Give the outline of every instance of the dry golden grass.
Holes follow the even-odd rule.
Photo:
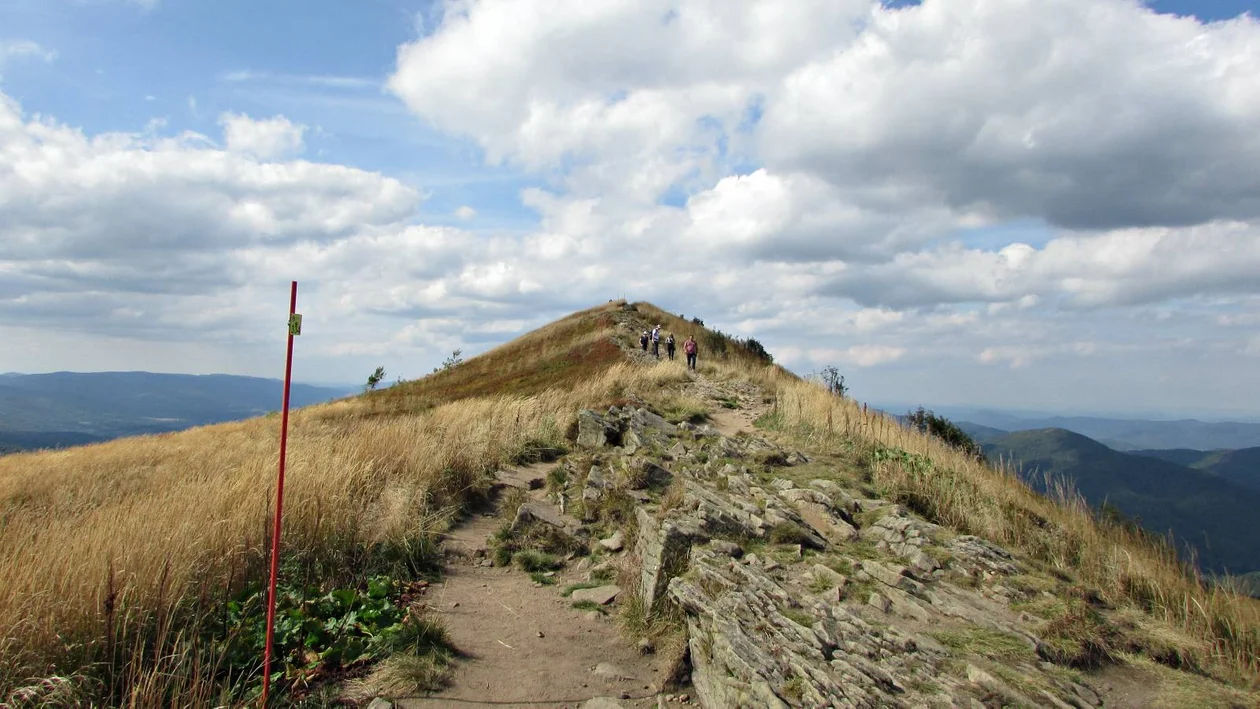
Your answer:
[[[273,417],[59,451],[0,457],[0,700],[22,685],[73,687],[46,678],[91,673],[86,665],[104,662],[114,686],[94,691],[130,705],[217,703],[213,657],[196,648],[195,609],[264,574],[280,418]],[[442,373],[369,394],[292,413],[284,533],[285,549],[331,565],[353,565],[363,549],[388,548],[403,554],[443,527],[450,512],[488,484],[488,472],[532,446],[560,446],[578,411],[634,395],[651,397],[688,377],[680,360],[650,367],[631,365],[613,342],[631,337],[616,325],[623,304],[612,303],[575,314]],[[889,461],[872,466],[872,484],[940,523],[1010,546],[1099,588],[1111,601],[1133,604],[1191,637],[1195,663],[1237,680],[1256,682],[1260,644],[1260,618],[1255,601],[1207,589],[1166,551],[1120,527],[1097,523],[1078,497],[1056,503],[1029,490],[1013,476],[976,463],[929,437],[914,433],[760,360],[740,347],[721,355],[701,351],[701,366],[715,377],[751,381],[773,397],[777,424],[826,451],[896,447],[931,459],[930,471]],[[701,328],[646,304],[636,304],[637,317],[661,323],[681,341]]]
[[[140,693],[135,702],[176,691],[186,698],[204,697],[205,688],[148,687],[158,678],[192,671],[193,658],[144,663],[128,657],[139,648],[147,652],[158,634],[173,641],[180,628],[158,632],[191,601],[226,591],[262,574],[276,472],[279,416],[56,451],[0,457],[0,656],[0,699],[29,679],[76,671],[83,664],[103,661],[134,673],[143,665],[149,675],[132,677],[123,683]],[[607,402],[629,391],[649,391],[684,377],[681,367],[636,367],[600,355],[596,369],[569,357],[575,349],[597,346],[606,325],[598,308],[568,318],[446,374],[448,388],[421,381],[405,385],[391,396],[357,397],[293,412],[291,416],[283,541],[286,549],[333,562],[348,560],[347,551],[377,544],[405,547],[441,527],[446,514],[488,483],[488,473],[532,444],[559,445],[579,409]],[[516,372],[528,380],[531,369],[556,371],[560,386],[544,388],[530,382],[525,395],[485,396],[474,385],[486,371]],[[426,405],[405,409],[409,386]],[[154,654],[180,655],[177,648],[158,648]],[[564,377],[565,368],[583,371],[581,378]]]
[[[1018,550],[1099,590],[1109,603],[1137,607],[1193,639],[1181,652],[1192,654],[1196,664],[1221,678],[1260,688],[1260,601],[1206,586],[1200,577],[1167,547],[1120,525],[1098,521],[1080,496],[1062,489],[1054,500],[1033,491],[1010,472],[979,463],[937,439],[903,427],[889,417],[865,409],[852,400],[835,397],[820,386],[766,368],[758,375],[778,392],[774,410],[776,422],[822,449],[839,452],[856,443],[868,457],[877,447],[898,449],[930,461],[930,466],[894,457],[871,464],[872,483],[883,493],[936,522]]]

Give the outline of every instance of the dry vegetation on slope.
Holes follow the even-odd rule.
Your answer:
[[[0,699],[17,686],[54,675],[79,676],[112,704],[204,704],[222,698],[214,650],[200,640],[199,629],[233,592],[262,577],[279,420],[266,418],[52,452],[0,457]],[[443,529],[450,512],[483,490],[490,472],[506,461],[564,445],[579,408],[598,407],[631,394],[652,398],[687,376],[680,365],[646,367],[630,363],[613,340],[630,341],[620,304],[608,304],[570,316],[445,372],[370,394],[295,412],[292,421],[285,526],[286,553],[312,578],[355,577],[370,566],[414,573],[427,562],[430,535]],[[717,377],[745,378],[778,395],[770,425],[831,450],[881,458],[871,469],[872,480],[885,494],[936,521],[1023,551],[1052,568],[1070,571],[1116,604],[1133,604],[1174,623],[1199,643],[1185,648],[1185,664],[1247,683],[1256,681],[1260,623],[1256,602],[1205,588],[1163,550],[1122,528],[1097,524],[1079,502],[1058,505],[1032,493],[1012,476],[988,468],[772,366],[730,342],[723,357],[714,357],[705,342],[717,342],[699,326],[640,303],[637,314],[663,324],[681,340],[694,333],[701,342],[702,367]]]

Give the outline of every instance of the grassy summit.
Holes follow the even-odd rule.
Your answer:
[[[659,408],[677,404],[676,387],[690,378],[681,361],[645,361],[634,345],[642,322],[661,323],[681,341],[694,334],[701,345],[701,374],[711,379],[753,382],[775,402],[763,425],[814,447],[860,460],[874,488],[932,521],[996,542],[1075,578],[1112,604],[1134,606],[1197,640],[1186,663],[1237,682],[1254,682],[1260,668],[1260,604],[1207,588],[1167,550],[1119,525],[1099,522],[1077,498],[1055,501],[1032,491],[1011,474],[990,468],[770,364],[753,349],[646,304],[609,303],[567,317],[448,370],[373,393],[294,411],[291,421],[285,524],[285,575],[296,587],[362,589],[365,604],[386,593],[377,578],[410,581],[433,568],[433,541],[462,507],[485,492],[498,466],[560,452],[570,446],[577,411],[637,398]],[[230,700],[224,689],[247,687],[258,669],[234,664],[235,632],[247,622],[224,616],[247,611],[228,604],[263,581],[278,437],[278,416],[50,452],[15,454],[0,461],[0,702],[16,688],[57,676],[86,701],[126,704],[207,704]]]

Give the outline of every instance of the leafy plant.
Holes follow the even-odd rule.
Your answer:
[[[279,687],[303,687],[325,675],[379,659],[399,647],[433,642],[433,638],[444,638],[445,631],[432,620],[404,622],[407,617],[400,605],[405,586],[384,576],[371,577],[362,587],[322,590],[315,586],[277,586],[273,647],[273,674]],[[207,639],[221,651],[225,679],[239,695],[255,694],[261,679],[260,659],[264,656],[266,638],[267,588],[254,583],[227,601],[220,621],[206,628]]]

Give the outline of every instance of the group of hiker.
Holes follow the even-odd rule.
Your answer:
[[[653,355],[659,359],[660,353],[661,325],[657,324],[651,331],[644,330],[639,338],[642,349],[646,354],[650,342]],[[698,350],[698,345],[693,336],[689,336],[683,344],[683,350],[687,358],[687,366],[692,370],[696,369],[696,362]],[[674,335],[670,332],[665,339],[668,360],[674,360],[676,344]]]

